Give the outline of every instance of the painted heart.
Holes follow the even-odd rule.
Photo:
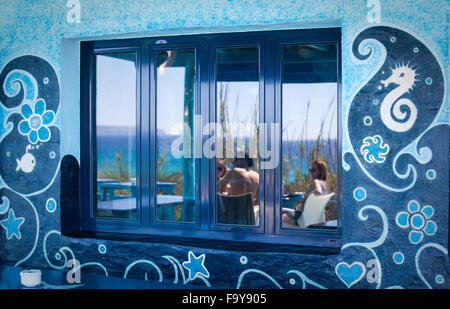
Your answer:
[[[366,269],[363,263],[359,262],[355,262],[350,265],[345,262],[341,262],[336,265],[335,270],[336,273],[340,280],[344,282],[348,288],[360,281],[364,276],[366,272]]]

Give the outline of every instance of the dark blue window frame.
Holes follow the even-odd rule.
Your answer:
[[[150,140],[149,147],[152,151],[150,152],[149,161],[152,162],[156,162],[156,145],[157,141],[156,134],[156,129],[157,121],[156,117],[157,113],[156,108],[156,66],[154,65],[156,57],[156,52],[168,50],[180,50],[193,49],[195,52],[196,68],[195,72],[200,72],[200,65],[198,61],[199,57],[200,47],[199,43],[191,42],[193,43],[173,44],[164,44],[153,46],[150,49],[151,60],[150,63],[150,93],[153,93],[150,99],[150,106],[154,107],[150,110],[150,130],[152,138]],[[150,225],[154,227],[158,227],[194,229],[199,229],[201,220],[199,211],[200,205],[196,201],[195,222],[193,223],[164,222],[156,220],[156,187],[153,185],[150,189],[149,199],[150,203]],[[200,196],[201,170],[199,165],[201,163],[199,158],[195,158],[195,177],[196,181],[195,186],[195,200],[199,201]],[[201,114],[200,97],[200,83],[199,74],[195,74],[195,104],[194,111]],[[152,164],[150,167],[149,179],[151,185],[156,183],[156,165]]]
[[[259,51],[259,123],[265,123],[264,106],[264,74],[265,70],[264,61],[264,40],[258,40],[247,38],[249,39],[241,40],[243,39],[228,41],[223,40],[212,42],[210,45],[210,68],[214,68],[210,72],[210,108],[211,113],[209,119],[210,123],[217,123],[216,84],[217,75],[216,77],[216,49],[221,48],[230,48],[253,47],[257,47]],[[210,223],[210,230],[219,231],[239,232],[264,233],[264,225],[263,215],[265,207],[264,206],[264,198],[260,199],[259,226],[239,226],[216,224],[216,202],[209,203],[210,215],[209,221]],[[216,183],[216,170],[214,167],[211,171],[209,184],[210,190],[210,201],[215,201],[217,192]],[[265,170],[260,170],[260,181],[259,188],[261,196],[264,196]],[[210,160],[212,166],[216,166],[216,159],[214,158]]]
[[[81,62],[80,74],[81,96],[80,131],[81,135],[80,176],[80,208],[81,222],[80,231],[93,234],[104,233],[113,238],[115,234],[130,235],[151,235],[167,237],[186,237],[190,239],[249,242],[336,248],[341,247],[342,223],[342,186],[341,141],[342,137],[341,112],[341,32],[340,28],[288,30],[173,36],[145,38],[92,41],[81,42]],[[260,121],[268,123],[281,122],[281,47],[287,44],[318,44],[321,43],[337,43],[337,67],[338,163],[337,206],[338,226],[336,230],[285,229],[281,228],[281,163],[277,168],[270,170],[262,170],[260,174],[260,225],[256,227],[234,227],[215,224],[215,159],[200,158],[196,159],[196,174],[199,178],[195,189],[196,199],[196,223],[172,223],[155,221],[155,199],[156,195],[155,166],[156,157],[155,152],[156,131],[155,68],[154,56],[156,51],[183,48],[195,49],[196,69],[196,109],[202,116],[202,128],[206,123],[215,121],[216,114],[214,57],[216,47],[237,47],[258,46],[260,54]],[[94,81],[93,59],[96,54],[125,51],[136,51],[137,84],[136,109],[137,120],[137,202],[136,221],[118,219],[94,218],[93,213],[94,194],[96,185],[94,152],[95,146],[95,107],[93,103],[93,86]],[[208,137],[203,135],[201,139],[203,146]]]

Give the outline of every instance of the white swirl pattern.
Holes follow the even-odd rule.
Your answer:
[[[348,131],[344,130],[344,136],[347,141],[343,147],[344,153],[351,153],[365,175],[372,181],[380,187],[391,192],[404,192],[410,190],[415,184],[417,180],[417,172],[415,167],[409,163],[406,173],[400,174],[396,168],[398,160],[402,155],[410,154],[421,164],[426,164],[430,162],[433,155],[430,148],[422,147],[418,150],[418,145],[422,137],[433,127],[443,123],[448,119],[448,107],[443,106],[430,126],[416,139],[397,153],[393,161],[392,169],[398,178],[406,179],[412,175],[412,182],[406,186],[397,188],[384,184],[371,175],[355,153],[353,146],[349,141]],[[378,272],[378,280],[375,288],[380,288],[382,284],[382,267],[380,259],[374,249],[381,247],[386,241],[389,234],[389,223],[387,215],[380,207],[373,205],[366,205],[358,211],[358,220],[365,222],[369,219],[368,211],[375,211],[381,218],[382,232],[376,240],[369,242],[350,242],[343,245],[342,252],[351,247],[364,248],[374,257]],[[383,123],[392,130],[398,132],[406,132],[412,127],[417,119],[417,109],[413,102],[400,99],[400,90],[404,92],[406,87],[391,93],[387,96],[381,105],[381,109],[390,109],[394,104],[394,116],[399,119],[407,117],[400,109],[400,105],[407,105],[410,111],[408,123],[401,126],[391,119],[382,118]],[[9,73],[3,86],[4,92],[9,96],[16,96],[22,87],[24,91],[24,102],[33,102],[38,97],[36,81],[32,75],[22,70],[15,70]],[[18,261],[15,265],[20,266],[25,262],[35,253],[39,239],[40,228],[39,215],[34,204],[30,201],[29,197],[37,196],[46,192],[55,182],[60,171],[60,161],[51,182],[43,188],[31,193],[23,194],[11,189],[3,181],[0,174],[0,185],[25,199],[32,209],[36,219],[36,233],[32,248],[25,258]],[[58,255],[61,265],[57,265],[50,260],[47,249],[49,237],[62,236],[59,230],[49,230],[43,238],[43,251],[45,260],[51,268],[58,270],[66,269],[68,261],[77,258],[69,245],[61,246],[58,250]],[[375,57],[384,60],[378,63],[373,63],[374,72],[378,71],[386,57],[386,49],[375,40],[366,39],[358,47],[361,54],[371,56],[362,62],[353,58],[360,66]],[[433,248],[448,256],[448,250],[438,243],[428,243],[421,246],[417,251],[415,258],[415,265],[416,271],[420,278],[428,288],[433,288],[422,273],[419,263],[420,256],[426,249]],[[279,282],[265,271],[253,268],[249,268],[241,272],[237,280],[236,288],[241,288],[247,275],[252,274],[260,275],[278,288],[283,288]],[[173,284],[179,283],[181,274],[182,283],[187,285],[191,280],[185,276],[184,269],[178,259],[170,255],[163,256],[173,267],[174,273]],[[123,278],[127,278],[131,270],[138,264],[150,265],[157,273],[159,282],[163,281],[163,274],[160,267],[149,259],[136,259],[125,268]],[[301,278],[301,286],[304,290],[309,285],[322,289],[326,289],[326,287],[312,280],[299,270],[288,270],[287,275],[293,274]],[[98,267],[108,276],[108,269],[99,262],[92,261],[81,264],[75,271],[84,267]],[[5,121],[3,129],[7,133],[0,136],[0,141],[13,129],[10,124]],[[2,112],[10,114],[19,111],[19,106],[9,110],[1,103]],[[203,275],[198,277],[209,288],[211,283]],[[343,161],[343,166],[346,171],[350,170],[350,165]],[[403,288],[399,285],[391,285],[386,289]],[[6,203],[3,197],[2,210],[3,214]],[[337,276],[342,279],[336,267],[334,271]],[[389,79],[384,81],[385,87],[390,83]],[[358,283],[351,282],[348,287]],[[144,279],[148,279],[147,271]],[[296,281],[291,279],[291,285]],[[346,256],[342,253],[339,257]]]

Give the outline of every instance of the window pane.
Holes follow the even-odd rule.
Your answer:
[[[97,195],[94,211],[94,217],[108,217],[135,220],[136,216],[136,53],[115,53],[112,54],[95,55],[95,93],[96,127]]]
[[[284,46],[282,52],[282,182],[282,227],[287,228],[296,228],[335,229],[337,225],[337,205],[336,201],[337,171],[337,44],[317,44],[315,45],[296,45]]]
[[[216,224],[259,226],[259,166],[258,151],[259,105],[259,47],[246,47],[244,48],[217,48],[216,53],[216,111],[217,127],[215,148],[217,160],[216,167],[217,186],[216,219]]]
[[[185,50],[173,50],[156,52],[157,71],[156,76],[156,115],[157,119],[156,156],[156,188],[157,192],[156,203],[156,221],[195,223],[195,186],[196,182],[195,175],[195,161],[193,153],[194,148],[195,102],[195,50],[190,48]]]

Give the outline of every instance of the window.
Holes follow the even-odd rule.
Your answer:
[[[95,108],[95,133],[96,173],[98,197],[94,204],[94,217],[106,217],[136,220],[136,136],[136,71],[136,52],[119,52],[115,53],[96,54],[93,60],[93,68],[95,68],[93,88],[94,92],[93,101]]]
[[[196,216],[198,212],[195,201],[198,176],[195,159],[190,155],[180,157],[174,156],[171,145],[177,145],[175,140],[179,139],[183,147],[192,148],[197,142],[194,131],[190,129],[195,127],[195,116],[198,112],[195,84],[195,49],[174,49],[172,50],[159,50],[155,52],[156,74],[155,83],[156,87],[156,138],[155,142],[156,156],[155,172],[156,180],[156,222],[165,222],[194,223],[199,221]]]
[[[197,35],[81,42],[81,96],[82,100],[81,131],[81,225],[82,231],[139,234],[266,243],[339,247],[341,234],[340,71],[340,28]]]

